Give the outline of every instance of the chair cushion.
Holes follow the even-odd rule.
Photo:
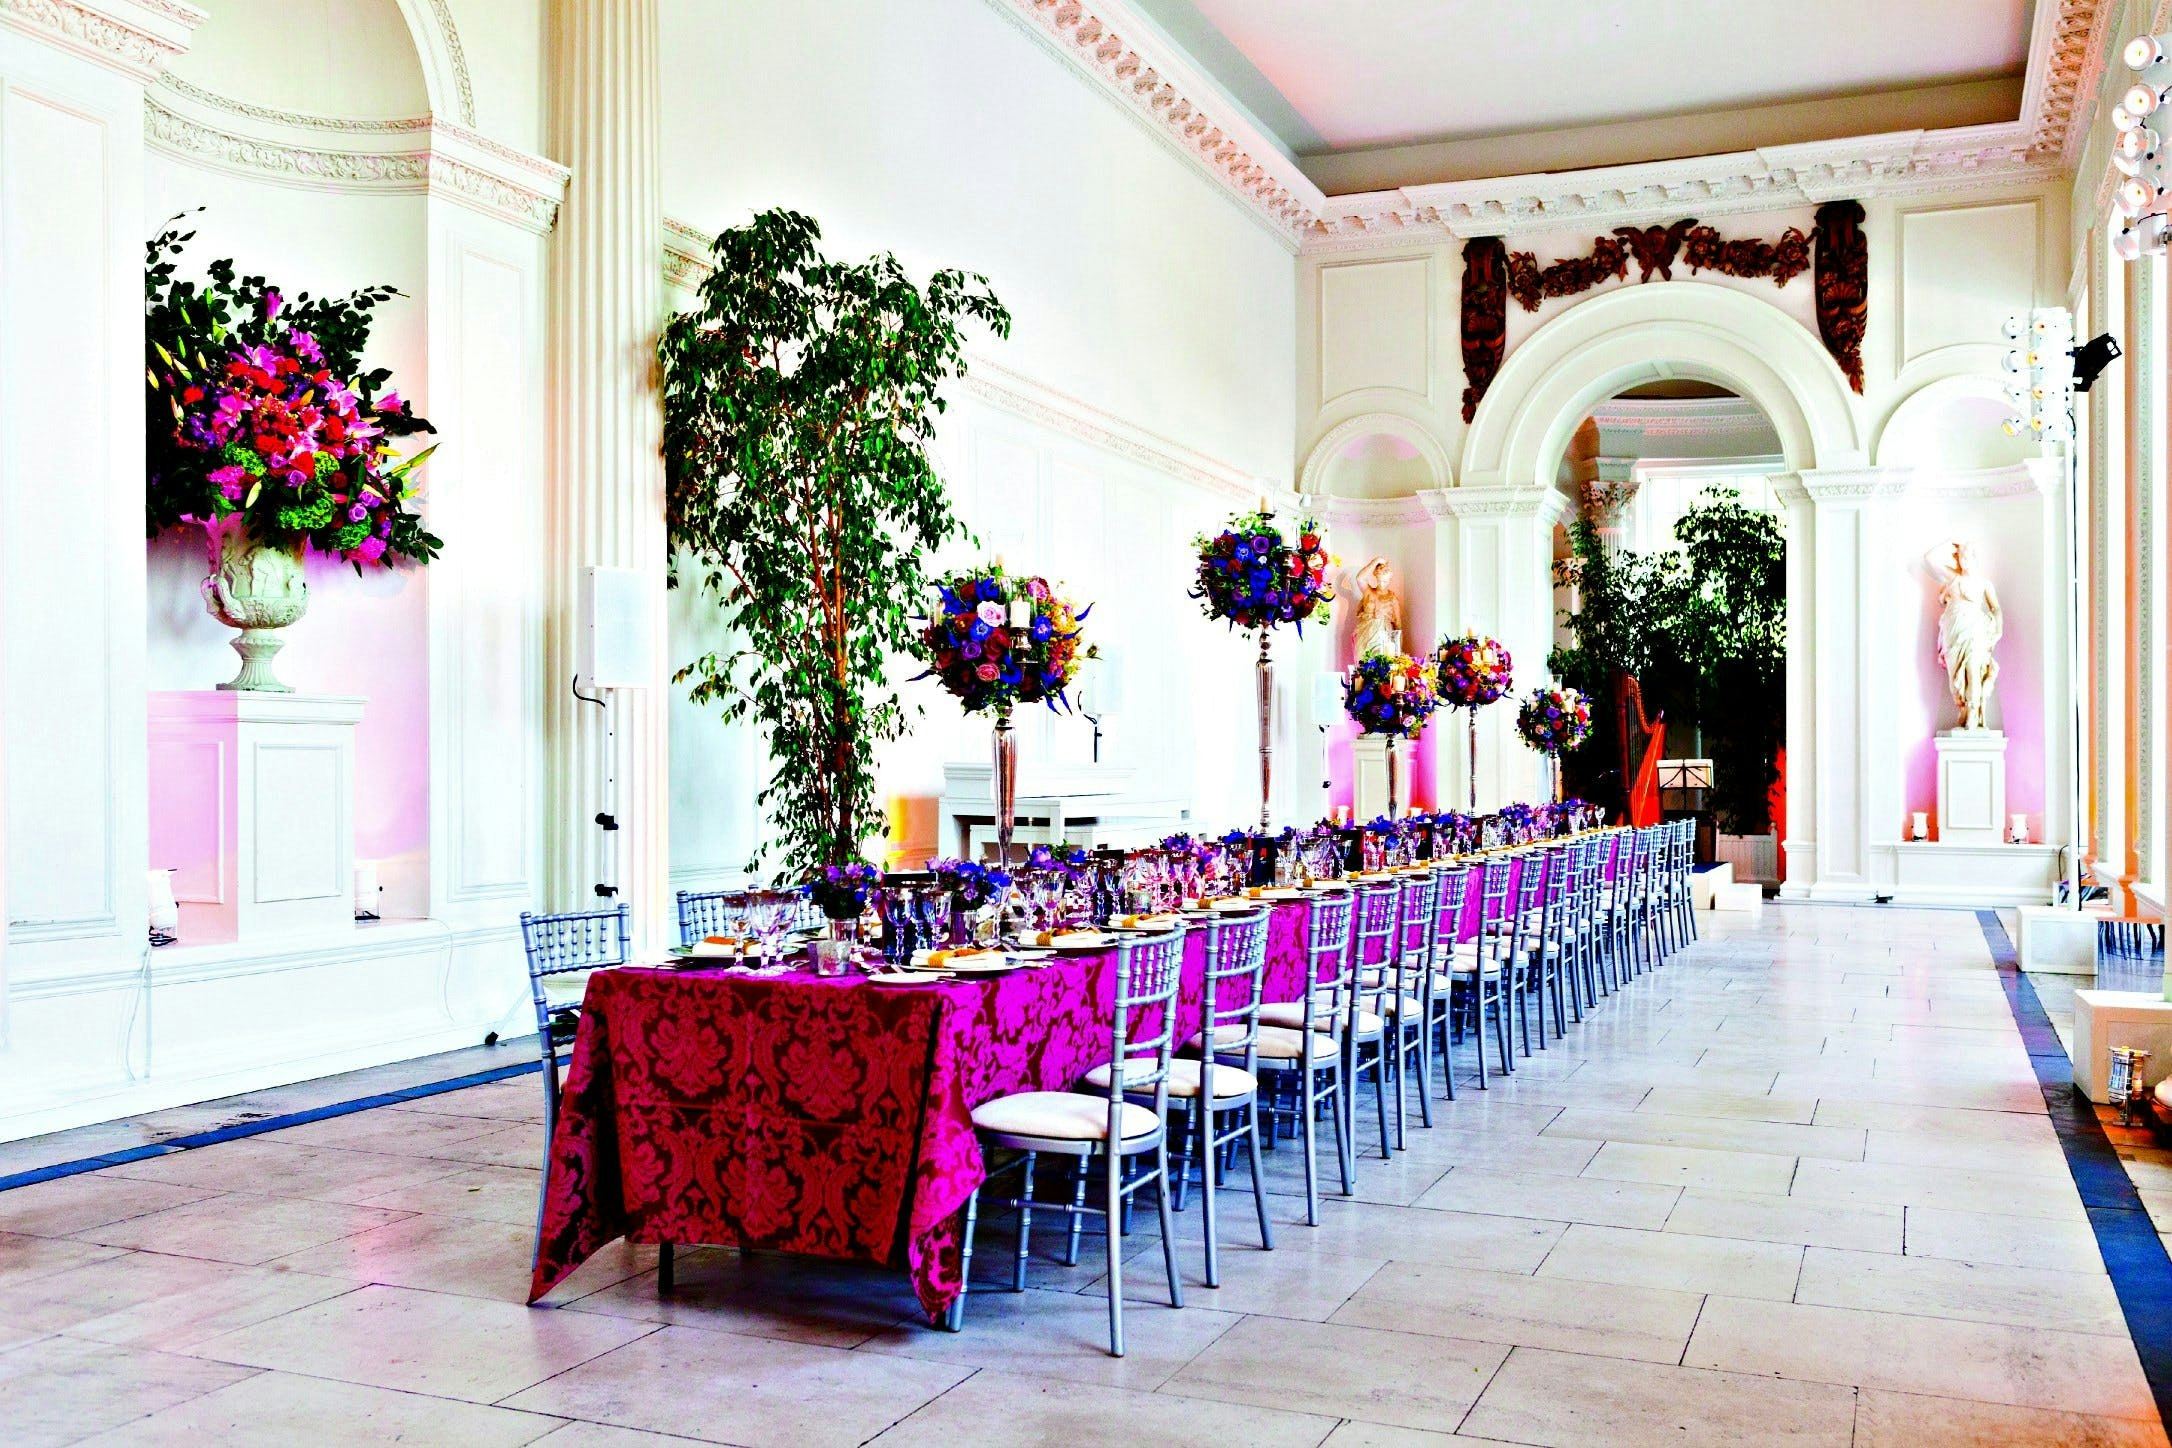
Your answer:
[[[1286,1066],[1293,1066],[1303,1058],[1305,1031],[1275,1026],[1261,1026],[1256,1054],[1264,1064],[1282,1063]],[[1336,1055],[1332,1040],[1321,1039],[1321,1033],[1314,1032],[1313,1052],[1315,1067],[1334,1062]]]
[[[1302,1002],[1262,1005],[1259,1018],[1262,1025],[1301,1031],[1304,1026],[1304,1006]],[[1313,1029],[1317,1032],[1331,1035],[1340,1031],[1344,1017],[1344,1011],[1338,1007],[1331,1011],[1315,1010]],[[1381,1016],[1362,1010],[1359,1014],[1358,1033],[1361,1038],[1379,1034],[1383,1028]]]
[[[1172,1098],[1188,1099],[1199,1095],[1202,1062],[1196,1059],[1176,1058],[1170,1064],[1168,1092]],[[1256,1080],[1240,1067],[1217,1064],[1213,1068],[1214,1095],[1218,1099],[1241,1097],[1256,1091]],[[1109,1065],[1105,1063],[1090,1069],[1085,1078],[1088,1084],[1106,1091],[1112,1074]],[[1127,1063],[1127,1082],[1151,1074],[1151,1063],[1136,1059]]]
[[[1070,1141],[1106,1140],[1110,1105],[1107,1098],[1066,1092],[1036,1091],[1000,1096],[975,1108],[970,1115],[976,1129],[1006,1135]],[[1152,1110],[1125,1102],[1120,1108],[1120,1130],[1126,1139],[1153,1134],[1158,1124]]]

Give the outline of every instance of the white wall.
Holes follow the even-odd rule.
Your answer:
[[[832,256],[894,251],[916,276],[947,265],[984,273],[1015,319],[1009,341],[975,340],[972,353],[1000,365],[1005,401],[959,387],[939,439],[940,466],[986,555],[1066,581],[1096,607],[1087,628],[1110,657],[1100,668],[1122,676],[1103,758],[1138,767],[1137,789],[1182,800],[1208,821],[1236,823],[1257,808],[1250,731],[1249,647],[1200,619],[1189,592],[1188,538],[1267,484],[1287,485],[1294,451],[1295,262],[1284,242],[986,0],[707,3],[665,0],[666,212],[706,233],[780,205],[815,216]],[[751,838],[754,755],[706,712],[681,702],[673,712],[673,877],[680,889],[732,877]],[[885,754],[884,792],[906,800],[910,852],[931,848],[942,763],[986,758],[985,723],[967,723],[935,685],[905,687],[928,711],[915,736]],[[1024,760],[1086,758],[1087,724],[1032,716],[1022,735]],[[698,604],[674,605],[674,662],[711,646]]]

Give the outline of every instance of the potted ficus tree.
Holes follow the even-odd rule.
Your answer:
[[[889,253],[851,264],[824,257],[817,223],[796,211],[771,210],[717,236],[697,306],[668,323],[662,336],[668,524],[675,586],[694,585],[713,597],[733,645],[706,653],[677,672],[694,699],[761,726],[776,766],[758,797],[774,824],[759,850],[801,877],[852,861],[883,818],[875,787],[874,748],[904,734],[908,715],[891,680],[894,658],[911,653],[929,588],[923,561],[963,532],[927,451],[944,404],[939,387],[963,370],[967,325],[1007,337],[1011,318],[982,277],[946,268],[917,286]]]

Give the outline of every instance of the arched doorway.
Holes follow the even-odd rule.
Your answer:
[[[1816,648],[1814,537],[1800,476],[1808,472],[1862,469],[1866,463],[1860,402],[1811,330],[1782,310],[1743,293],[1697,282],[1659,282],[1617,290],[1575,306],[1531,336],[1512,353],[1475,413],[1465,446],[1460,481],[1465,486],[1548,498],[1569,507],[1559,479],[1574,438],[1596,405],[1643,386],[1699,384],[1747,401],[1768,421],[1779,465],[1775,486],[1786,505],[1786,721],[1788,802],[1779,840],[1807,846],[1792,860],[1791,881],[1809,882],[1816,874],[1808,845],[1816,836],[1815,816],[1849,804],[1838,797],[1814,808],[1817,763]]]

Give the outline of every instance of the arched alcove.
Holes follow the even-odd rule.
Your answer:
[[[1638,384],[1678,378],[1710,382],[1753,401],[1771,421],[1790,470],[1860,464],[1864,458],[1854,398],[1838,368],[1807,329],[1778,309],[1735,291],[1695,282],[1661,282],[1626,288],[1578,305],[1537,331],[1511,354],[1477,410],[1464,449],[1462,480],[1472,486],[1551,487],[1572,434],[1594,404]]]
[[[205,22],[194,34],[190,48],[173,62],[170,73],[182,83],[231,102],[310,116],[354,120],[379,120],[426,115],[434,109],[421,51],[404,6],[393,0],[209,0]],[[288,63],[266,64],[274,56],[289,57]]]
[[[1399,414],[1376,412],[1349,418],[1329,431],[1309,452],[1301,473],[1300,490],[1307,496],[1378,500],[1410,496],[1420,491],[1448,486],[1453,473],[1447,451],[1425,426]]]

